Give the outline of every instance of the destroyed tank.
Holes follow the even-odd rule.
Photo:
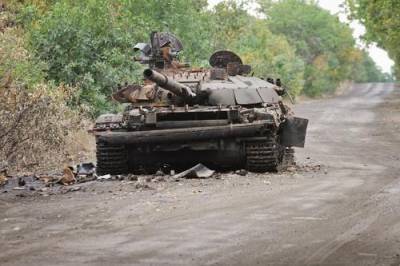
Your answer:
[[[308,119],[294,117],[287,105],[282,100],[285,90],[278,80],[256,78],[251,75],[251,66],[243,64],[239,56],[229,51],[217,51],[210,58],[208,68],[192,68],[178,61],[178,55],[182,48],[181,42],[172,34],[163,32],[153,32],[150,36],[150,44],[140,43],[133,48],[141,54],[134,59],[149,66],[143,72],[143,84],[119,86],[112,99],[128,105],[121,114],[105,114],[98,117],[92,130],[96,137],[97,153],[97,174],[153,173],[159,169],[169,169],[181,170],[201,163],[212,169],[223,170],[245,169],[252,172],[277,171],[286,167],[293,162],[294,151],[292,147],[304,147]]]

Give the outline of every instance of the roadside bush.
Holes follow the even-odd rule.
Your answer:
[[[35,169],[46,169],[57,167],[67,159],[65,155],[69,148],[66,145],[70,137],[78,131],[83,120],[78,110],[72,111],[66,104],[72,100],[76,90],[63,85],[57,86],[43,83],[46,68],[45,64],[31,56],[23,46],[20,29],[7,27],[0,35],[0,163],[5,162],[14,171],[24,170],[31,171]]]
[[[75,112],[73,112],[64,104],[70,89],[66,87],[58,87],[57,90],[50,89],[45,85],[39,84],[31,91],[13,85],[0,88],[0,131],[0,145],[1,149],[0,158],[0,162],[5,160],[11,169],[18,170],[30,170],[44,168],[60,167],[59,164],[65,161],[65,141],[69,134],[72,134],[79,126],[80,122],[79,115]]]

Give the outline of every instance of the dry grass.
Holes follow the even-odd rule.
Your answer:
[[[74,88],[62,85],[57,87],[46,83],[43,72],[44,64],[33,58],[24,46],[23,29],[15,27],[14,14],[7,10],[7,6],[3,7],[0,0],[0,169],[7,165],[10,174],[25,172],[46,172],[54,169],[59,171],[63,169],[64,164],[76,163],[82,160],[93,159],[94,141],[86,131],[90,125],[89,120],[77,110],[72,110],[67,104],[72,98],[74,94]]]
[[[63,86],[51,90],[44,85],[39,85],[32,91],[11,86],[0,86],[0,161],[7,165],[14,172],[20,172],[47,171],[51,169],[62,169],[63,164],[83,160],[91,155],[91,140],[88,134],[84,131],[88,126],[89,122],[76,111],[72,111],[65,103],[69,96],[71,89]]]

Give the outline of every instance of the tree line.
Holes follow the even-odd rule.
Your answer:
[[[392,59],[396,62],[393,71],[398,80],[400,77],[400,22],[399,16],[400,10],[400,2],[396,0],[383,0],[379,1],[357,0],[346,0],[347,3],[350,9],[352,18],[360,21],[365,26],[367,31],[363,38],[369,43],[374,42],[387,51]]]
[[[142,66],[132,60],[133,54],[132,48],[135,43],[147,41],[149,33],[154,30],[169,31],[179,37],[184,45],[182,59],[196,66],[207,66],[209,57],[214,50],[227,49],[237,52],[246,64],[252,65],[256,76],[280,78],[288,89],[293,98],[303,94],[314,96],[334,92],[341,82],[348,80],[359,82],[380,82],[390,80],[390,76],[382,73],[366,52],[357,47],[349,26],[311,0],[258,0],[260,16],[255,17],[247,12],[245,1],[224,1],[210,8],[206,0],[117,0],[113,1],[101,0],[76,1],[72,0],[11,0],[0,14],[0,41],[5,42],[11,38],[17,38],[18,42],[5,44],[8,50],[2,48],[1,53],[8,53],[0,63],[0,75],[13,68],[11,78],[23,84],[25,89],[34,89],[38,83],[47,83],[48,87],[57,89],[62,84],[74,88],[72,97],[68,98],[70,106],[77,106],[94,115],[111,110],[116,108],[110,99],[111,92],[119,83],[140,81]],[[25,56],[16,56],[12,53],[22,50]],[[13,27],[6,27],[10,21]]]

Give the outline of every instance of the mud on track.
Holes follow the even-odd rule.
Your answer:
[[[83,191],[48,197],[31,197],[15,199],[0,194],[0,241],[2,248],[0,255],[0,265],[207,265],[400,265],[400,259],[400,91],[394,84],[358,84],[342,96],[326,100],[310,101],[296,107],[298,115],[310,118],[310,129],[305,150],[297,150],[299,164],[322,164],[322,170],[296,173],[237,176],[233,175],[222,175],[221,179],[199,180],[188,180],[177,183],[158,183],[153,190],[139,190],[118,182],[97,183]]]

